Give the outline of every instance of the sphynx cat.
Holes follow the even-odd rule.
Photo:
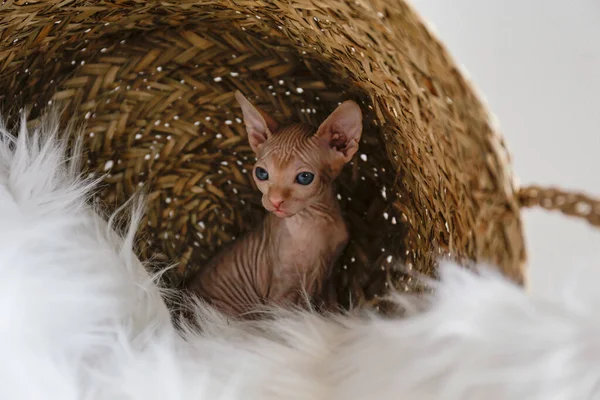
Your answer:
[[[334,180],[357,152],[362,131],[362,111],[354,101],[347,101],[338,106],[318,128],[300,123],[281,125],[263,111],[254,106],[238,91],[235,96],[241,108],[250,146],[257,158],[252,174],[257,187],[262,193],[262,204],[268,213],[260,224],[217,254],[192,280],[189,289],[222,312],[234,317],[249,318],[253,311],[264,306],[308,306],[314,297],[321,295],[334,264],[347,244],[349,235],[334,189]]]

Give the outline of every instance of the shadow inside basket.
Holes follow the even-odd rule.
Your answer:
[[[217,33],[197,27],[192,30],[166,30],[158,32],[129,32],[76,46],[58,61],[63,67],[48,67],[42,81],[31,92],[27,100],[34,105],[34,114],[43,105],[59,102],[67,107],[66,118],[79,117],[85,119],[85,165],[90,174],[107,173],[105,185],[100,195],[102,204],[111,212],[142,188],[148,193],[148,207],[138,234],[138,253],[142,260],[154,260],[156,265],[175,265],[165,276],[167,286],[177,287],[225,245],[253,227],[264,215],[259,194],[250,175],[255,157],[249,147],[234,93],[238,88],[253,102],[282,121],[301,121],[318,125],[342,100],[353,99],[362,106],[365,124],[358,154],[338,178],[338,197],[350,229],[350,242],[334,270],[334,279],[339,301],[345,307],[359,306],[383,294],[392,286],[408,291],[415,291],[411,278],[399,270],[406,257],[406,229],[402,219],[402,196],[408,196],[390,159],[399,156],[386,151],[382,127],[376,124],[368,95],[353,85],[347,74],[318,60],[305,58],[297,48],[278,39],[249,34]],[[52,98],[44,98],[51,88]]]

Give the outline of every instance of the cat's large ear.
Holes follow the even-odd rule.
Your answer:
[[[270,135],[278,129],[278,123],[272,118],[264,112],[250,103],[240,91],[236,91],[235,96],[236,99],[240,105],[242,110],[244,123],[247,131],[250,145],[254,152],[257,153],[262,144],[270,137]]]
[[[362,132],[362,113],[360,108],[356,102],[348,100],[338,106],[320,126],[317,131],[316,136],[327,142],[329,146],[337,152],[335,156],[345,163],[349,162],[357,151],[359,142]]]

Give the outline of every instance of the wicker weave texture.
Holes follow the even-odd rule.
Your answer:
[[[140,256],[179,264],[170,277],[174,286],[228,242],[250,227],[262,214],[258,194],[249,175],[253,161],[233,95],[237,88],[255,103],[280,119],[319,123],[342,100],[353,99],[362,105],[366,123],[358,155],[339,180],[339,197],[351,229],[351,243],[335,269],[337,288],[342,303],[369,301],[393,285],[407,291],[418,290],[404,268],[431,275],[436,258],[444,254],[463,260],[489,261],[502,267],[506,275],[522,283],[525,252],[518,202],[503,139],[490,126],[488,114],[443,47],[432,37],[416,14],[402,1],[287,0],[283,1],[240,0],[150,1],[8,1],[0,7],[0,104],[5,111],[29,105],[38,114],[46,105],[59,102],[66,108],[65,117],[84,119],[87,168],[92,173],[108,173],[101,201],[113,210],[144,185],[149,193],[148,211],[140,233]]]

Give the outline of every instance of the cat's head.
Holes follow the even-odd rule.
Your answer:
[[[258,158],[252,174],[258,188],[263,193],[262,204],[269,211],[282,218],[290,217],[303,210],[320,199],[330,187],[333,181],[340,173],[344,165],[350,161],[357,151],[362,130],[362,113],[360,108],[354,101],[347,101],[338,106],[317,129],[305,124],[297,124],[281,125],[263,111],[255,107],[238,91],[235,96],[242,109],[244,122],[248,135],[250,145]]]

